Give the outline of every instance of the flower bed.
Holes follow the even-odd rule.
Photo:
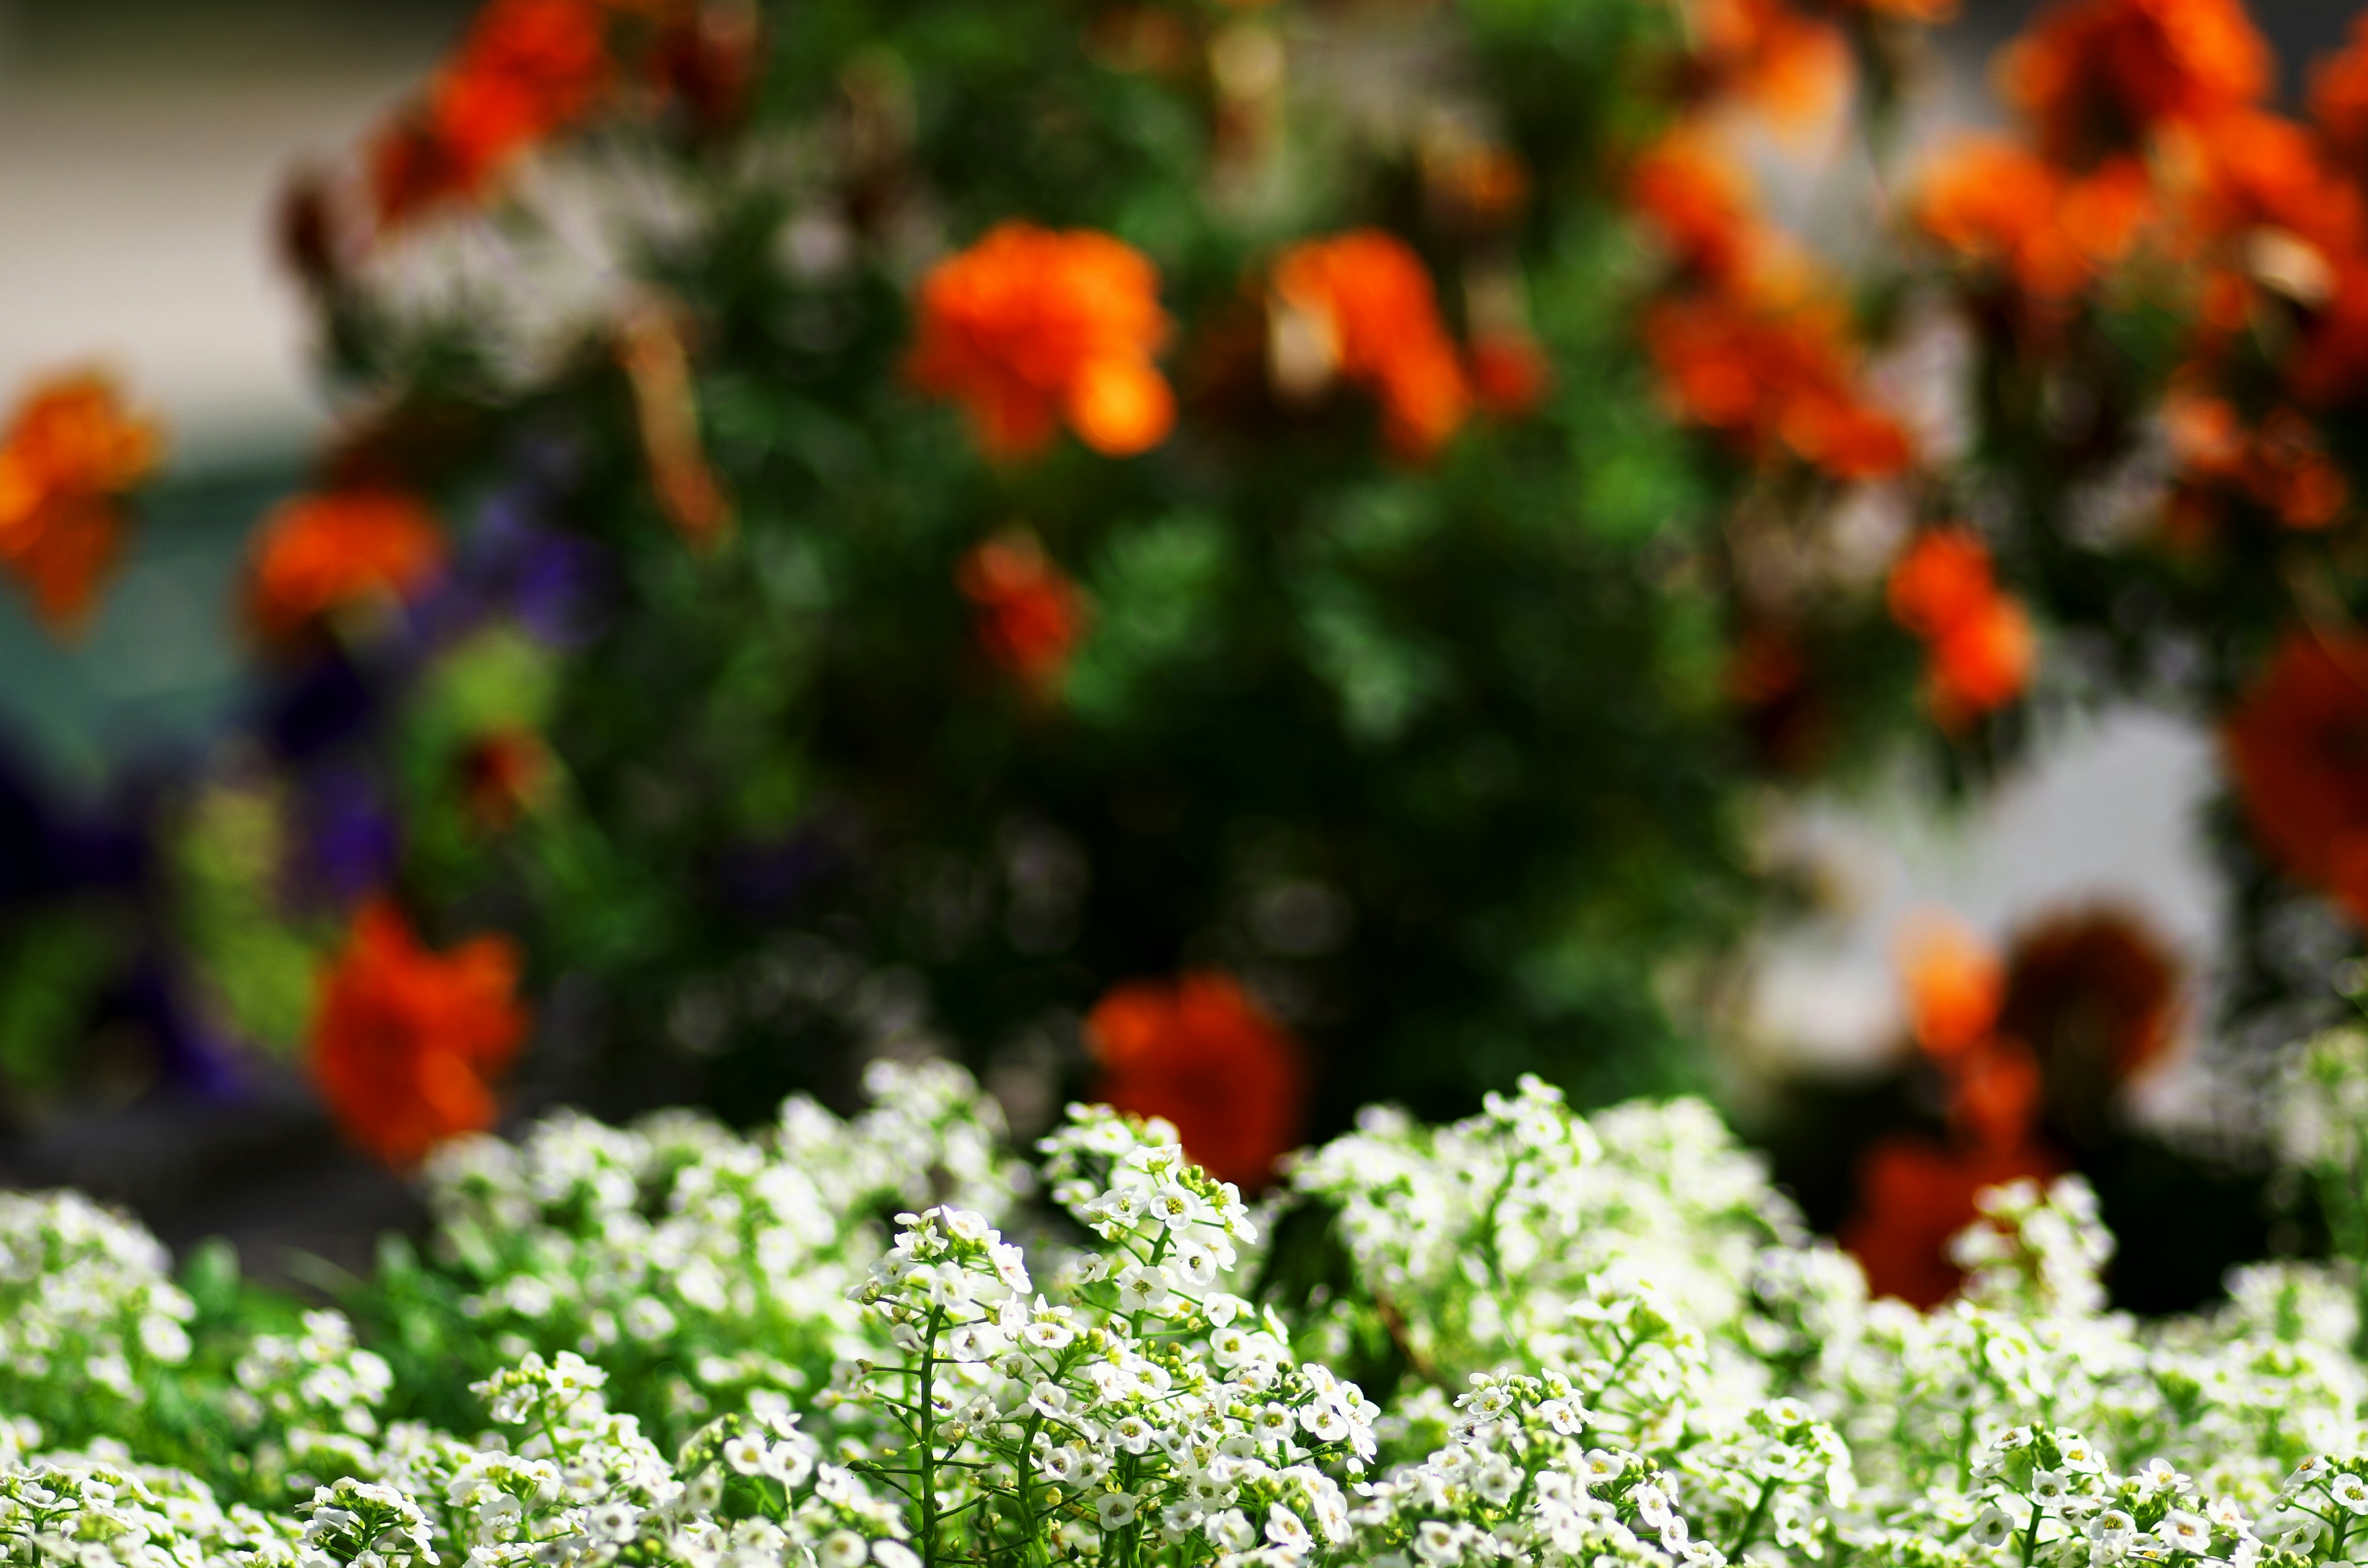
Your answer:
[[[1431,1130],[1386,1110],[1296,1164],[1286,1195],[1258,1208],[1185,1161],[1166,1127],[1078,1108],[1028,1166],[1006,1148],[993,1105],[957,1070],[874,1067],[874,1108],[844,1121],[801,1099],[754,1139],[678,1111],[620,1129],[562,1115],[514,1145],[481,1137],[445,1146],[428,1171],[436,1223],[423,1253],[390,1241],[375,1281],[349,1290],[350,1318],[242,1287],[223,1258],[200,1254],[176,1284],[145,1233],[71,1193],[0,1199],[0,1554],[20,1563],[664,1564],[1246,1563],[1678,1562],[2295,1563],[2342,1561],[2368,1505],[2355,1312],[2335,1269],[2287,1263],[2242,1269],[2216,1312],[2147,1324],[2103,1312],[2098,1274],[2112,1250],[2079,1183],[1998,1189],[1959,1245],[1965,1291],[1932,1314],[1867,1299],[1857,1266],[1804,1231],[1758,1165],[1698,1102],[1635,1103],[1581,1119],[1534,1079],[1468,1120]],[[2340,1092],[2352,1053],[2314,1059]]]

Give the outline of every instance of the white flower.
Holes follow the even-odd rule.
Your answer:
[[[1417,1527],[1414,1550],[1425,1562],[1439,1565],[1452,1564],[1459,1561],[1463,1554],[1452,1526],[1437,1520],[1424,1520]]]
[[[726,1440],[723,1447],[723,1458],[733,1470],[741,1474],[753,1476],[760,1472],[767,1459],[767,1446],[762,1437],[753,1433],[743,1433]]]
[[[1108,1492],[1098,1496],[1095,1501],[1096,1517],[1099,1528],[1106,1532],[1121,1529],[1134,1523],[1137,1514],[1137,1506],[1133,1497],[1124,1492]]]
[[[2173,1550],[2201,1554],[2208,1551],[2212,1529],[2203,1518],[2193,1513],[2182,1510],[2172,1510],[2157,1525],[2155,1533],[2164,1545]]]
[[[1300,1552],[1311,1549],[1314,1543],[1311,1533],[1303,1519],[1279,1502],[1270,1506],[1265,1530],[1266,1539],[1276,1547],[1286,1552]]]
[[[921,1558],[909,1548],[895,1540],[883,1539],[873,1541],[871,1548],[871,1562],[879,1568],[921,1568]]]
[[[2328,1495],[2338,1505],[2353,1514],[2368,1514],[2368,1483],[2358,1475],[2347,1472],[2338,1474],[2328,1485]]]
[[[1132,1313],[1158,1309],[1170,1298],[1172,1284],[1164,1267],[1158,1265],[1134,1264],[1121,1270],[1118,1277],[1120,1310]]]
[[[840,1529],[828,1534],[818,1545],[815,1553],[819,1568],[858,1568],[865,1562],[869,1549],[864,1539],[851,1530]]]
[[[1231,1552],[1247,1551],[1255,1545],[1258,1538],[1255,1528],[1239,1508],[1227,1508],[1209,1516],[1203,1525],[1204,1532],[1212,1543],[1222,1551]]]
[[[1974,1521],[1968,1535],[1976,1544],[1987,1549],[1994,1549],[2002,1545],[2013,1535],[2015,1527],[2009,1516],[2000,1508],[1994,1505],[1984,1509]]]

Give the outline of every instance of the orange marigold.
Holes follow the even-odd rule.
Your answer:
[[[1998,1031],[2029,1043],[2046,1066],[2051,1104],[2085,1096],[2100,1102],[2111,1086],[2158,1060],[2171,1044],[2179,1010],[2178,960],[2157,935],[2135,915],[2110,905],[2055,914],[2016,936],[2009,960],[2005,999],[1998,1012]]]
[[[1017,530],[981,543],[964,556],[957,570],[957,585],[978,609],[977,637],[993,662],[1041,689],[1056,685],[1086,628],[1089,608],[1084,594],[1052,562],[1031,534]]]
[[[1417,255],[1399,238],[1370,228],[1301,244],[1285,253],[1271,273],[1278,340],[1301,345],[1312,360],[1312,372],[1293,376],[1317,386],[1335,377],[1370,390],[1381,403],[1385,439],[1400,454],[1418,459],[1434,454],[1461,426],[1470,408],[1471,393],[1453,342],[1441,321],[1431,278]]]
[[[1742,278],[1765,241],[1746,174],[1698,129],[1681,128],[1651,145],[1636,161],[1628,176],[1628,197],[1634,210],[1656,229],[1678,264],[1710,282],[1723,284]]]
[[[1952,1062],[1990,1034],[1997,1024],[2006,988],[2006,971],[1994,949],[1952,919],[1918,918],[1907,926],[1900,938],[1898,963],[1907,1001],[1910,1031],[1918,1046],[1936,1062]]]
[[[302,495],[281,504],[263,521],[252,548],[250,608],[254,623],[268,641],[286,641],[324,615],[354,604],[377,599],[410,600],[433,579],[446,558],[445,538],[424,505],[408,494],[377,490],[352,490]]]
[[[1838,1239],[1863,1266],[1871,1296],[1897,1298],[1922,1310],[1937,1305],[1957,1290],[1963,1273],[1948,1256],[1947,1242],[1976,1218],[1975,1197],[1982,1188],[2026,1177],[2049,1179],[2064,1169],[2060,1161],[2038,1147],[1952,1149],[1928,1139],[1902,1135],[1879,1141],[1867,1151],[1859,1172],[1860,1209],[1841,1228]]]
[[[499,935],[476,937],[440,956],[424,947],[398,910],[382,900],[365,904],[356,917],[346,947],[323,981],[309,1045],[313,1071],[329,1108],[349,1138],[386,1163],[400,1167],[416,1164],[437,1142],[455,1134],[489,1129],[496,1118],[491,1081],[507,1063],[527,1034],[529,1017],[514,997],[521,966],[515,943]]]
[[[616,76],[608,44],[608,11],[598,0],[491,0],[477,16],[456,54],[437,74],[423,100],[380,135],[371,155],[371,179],[381,228],[394,229],[441,205],[481,201],[518,159],[542,141],[582,119],[602,100]]]
[[[162,442],[154,423],[130,416],[111,382],[97,373],[76,372],[37,383],[19,403],[0,443],[0,561],[29,592],[36,612],[54,631],[72,631],[85,622],[96,601],[98,584],[113,564],[122,541],[121,498],[154,467]]]
[[[2333,642],[2305,630],[2290,632],[2224,727],[2224,740],[2247,823],[2267,858],[2291,877],[2333,894],[2356,922],[2368,926],[2368,636],[2353,635]]]
[[[2198,128],[2261,99],[2273,83],[2273,62],[2267,43],[2253,28],[2239,0],[2064,0],[2042,16],[1999,59],[2005,93],[2035,119],[2045,155],[2056,162],[2082,167],[2108,152],[2141,149],[2156,131],[2168,127]]]
[[[1218,1177],[1250,1188],[1266,1183],[1277,1159],[1298,1142],[1307,1088],[1307,1073],[1297,1043],[1229,975],[1207,972],[1184,975],[1172,983],[1150,981],[1123,983],[1106,993],[1087,1019],[1087,1036],[1103,1073],[1097,1096],[1124,1113],[1165,1118],[1176,1126],[1187,1153]]]
[[[2021,604],[1998,590],[1987,547],[1970,531],[1954,528],[1930,529],[1921,533],[1894,566],[1886,589],[1893,619],[1928,644],[1929,700],[1937,722],[1952,729],[2015,699],[2027,687],[2036,658],[2035,636]]]
[[[1854,371],[1838,317],[1819,310],[1769,310],[1721,292],[1666,301],[1650,313],[1645,326],[1645,340],[1680,415],[1729,435],[1759,456],[1780,447],[1839,479],[1881,478],[1905,469],[1912,457],[1906,432],[1896,420],[1860,400],[1853,386]]]
[[[1850,85],[1851,68],[1848,45],[1840,30],[1826,20],[1806,17],[1781,0],[1691,0],[1689,8],[1693,47],[1692,65],[1702,93],[1713,97],[1732,96],[1754,101],[1779,127],[1800,127],[1823,119],[1839,109]]]
[[[999,457],[1025,457],[1045,449],[1062,421],[1096,451],[1117,457],[1144,451],[1164,440],[1175,423],[1174,395],[1153,359],[1168,335],[1169,321],[1158,303],[1158,274],[1143,253],[1109,235],[1090,231],[1053,232],[1019,221],[998,224],[971,248],[938,263],[920,286],[918,335],[906,371],[920,390],[961,403],[970,415],[983,448]]]
[[[2153,210],[2152,189],[2142,164],[2125,156],[2107,159],[2087,176],[2070,176],[2023,147],[1990,136],[1967,136],[1947,147],[1925,173],[1914,211],[1918,224],[1952,251],[1997,267],[2023,291],[2047,301],[2071,296],[2126,256]]]

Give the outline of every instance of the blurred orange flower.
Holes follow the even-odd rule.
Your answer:
[[[2006,971],[1994,949],[1961,925],[1952,920],[1923,918],[1911,922],[1901,935],[1898,957],[1911,1033],[1918,1046],[1935,1062],[1952,1062],[1990,1034],[1997,1025],[2006,989]]]
[[[1827,20],[1807,17],[1780,0],[1691,0],[1687,6],[1693,47],[1691,62],[1703,95],[1750,99],[1781,129],[1800,128],[1826,118],[1840,107],[1850,81],[1850,56],[1841,31]]]
[[[414,1165],[437,1142],[454,1134],[489,1129],[496,1119],[491,1080],[508,1062],[528,1032],[528,1015],[514,997],[521,966],[515,943],[499,935],[476,937],[442,955],[427,950],[393,904],[380,899],[365,905],[356,916],[346,948],[324,979],[310,1040],[311,1063],[325,1101],[349,1138],[392,1166]]]
[[[1895,564],[1886,587],[1893,619],[1926,642],[1928,653],[1928,699],[1936,721],[1950,730],[2013,701],[2027,687],[2037,653],[2034,632],[2023,606],[1997,588],[1988,549],[1974,533],[1957,527],[1923,530]]]
[[[1638,158],[1628,175],[1628,197],[1635,210],[1657,230],[1679,267],[1715,285],[1741,279],[1764,243],[1748,179],[1740,167],[1699,128],[1682,127],[1657,141]]]
[[[377,599],[409,600],[430,582],[446,559],[443,535],[425,506],[411,495],[388,491],[349,490],[302,495],[281,504],[263,521],[252,548],[250,609],[254,624],[268,641],[285,642],[322,616],[352,604]]]
[[[2182,516],[2192,528],[2216,514],[2213,493],[2236,494],[2267,510],[2287,528],[2310,530],[2328,526],[2349,505],[2349,483],[2326,449],[2318,427],[2293,407],[2273,408],[2254,429],[2247,430],[2231,403],[2195,387],[2192,377],[2184,384],[2176,381],[2165,402],[2165,416],[2182,488]]]
[[[1086,1023],[1087,1040],[1103,1073],[1096,1096],[1124,1113],[1165,1118],[1176,1126],[1188,1154],[1221,1179],[1252,1189],[1269,1179],[1275,1162],[1299,1141],[1308,1077],[1299,1045],[1229,975],[1204,972],[1186,974],[1173,983],[1139,981],[1115,986],[1096,1005]]]
[[[1142,452],[1164,440],[1175,422],[1174,394],[1153,361],[1170,327],[1157,299],[1157,270],[1139,251],[1106,234],[1089,231],[1053,232],[1018,221],[998,224],[971,248],[939,263],[921,284],[918,336],[906,370],[917,388],[963,404],[985,450],[999,457],[1023,457],[1043,450],[1063,420],[1089,448],[1112,457]]]
[[[2301,629],[2289,633],[2224,727],[2224,740],[2247,823],[2265,855],[2289,876],[2330,893],[2357,922],[2368,926],[2368,635],[2354,634],[2335,642]]]
[[[1284,344],[1295,345],[1306,362],[1284,377],[1301,384],[1284,391],[1316,390],[1335,377],[1370,390],[1381,402],[1385,439],[1400,454],[1419,460],[1435,453],[1464,421],[1472,395],[1453,343],[1440,316],[1432,281],[1421,260],[1403,240],[1371,228],[1295,246],[1281,257],[1272,272],[1279,368]]]
[[[35,384],[17,406],[0,446],[0,562],[28,591],[39,617],[55,632],[72,632],[85,621],[95,603],[98,584],[112,566],[121,543],[120,499],[151,472],[158,459],[162,440],[154,423],[129,415],[113,384],[98,373],[76,371]]]
[[[1490,414],[1502,418],[1521,418],[1535,411],[1553,386],[1553,365],[1542,346],[1526,332],[1500,331],[1477,335],[1470,348],[1470,379],[1477,403]]]
[[[1905,469],[1912,457],[1906,432],[1896,420],[1860,400],[1853,386],[1854,368],[1839,315],[1819,308],[1766,308],[1717,292],[1669,300],[1652,310],[1645,324],[1645,340],[1681,416],[1727,434],[1761,458],[1781,448],[1837,478],[1853,481],[1884,477]]]
[[[2059,300],[2076,293],[2127,255],[2154,209],[2153,192],[2143,165],[2129,157],[2108,158],[2087,176],[2068,175],[2028,150],[1998,137],[1965,136],[1944,149],[1926,171],[1915,208],[1915,220],[1932,238],[1963,256],[1998,267],[2017,288],[2042,300]]]
[[[442,205],[482,201],[518,159],[545,139],[585,117],[604,97],[616,74],[608,47],[608,8],[597,0],[491,0],[476,17],[457,52],[438,73],[422,101],[381,132],[371,153],[372,194],[381,230],[393,230]]]
[[[1859,1167],[1860,1210],[1839,1231],[1839,1241],[1862,1264],[1872,1295],[1896,1297],[1922,1310],[1940,1304],[1959,1288],[1963,1273],[1948,1257],[1947,1242],[1976,1218],[1975,1198],[1981,1189],[2025,1177],[2048,1179],[2062,1172],[2062,1163],[2037,1147],[1952,1149],[1925,1137],[1901,1136],[1880,1141],[1870,1148]]]
[[[2006,96],[2034,119],[2044,155],[2059,164],[2083,168],[2112,152],[2142,150],[2156,131],[2166,128],[2197,129],[2262,99],[2273,83],[2273,62],[2268,45],[2251,25],[2239,0],[2061,0],[2001,53],[1998,74]]]
[[[1032,534],[1015,529],[979,544],[964,556],[957,568],[956,585],[978,608],[977,635],[982,647],[995,663],[1042,691],[1056,685],[1085,631],[1090,608],[1084,593],[1048,558]]]

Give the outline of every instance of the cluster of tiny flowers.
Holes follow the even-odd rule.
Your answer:
[[[95,1399],[108,1405],[140,1403],[145,1397],[153,1370],[184,1363],[193,1347],[186,1325],[196,1313],[191,1299],[169,1278],[169,1256],[154,1238],[135,1224],[72,1192],[32,1194],[0,1192],[0,1409],[51,1419]]]
[[[1023,1184],[1024,1168],[1008,1153],[997,1108],[958,1069],[882,1062],[866,1078],[875,1103],[864,1115],[844,1121],[803,1097],[790,1101],[770,1134],[748,1140],[696,1113],[666,1110],[625,1130],[566,1113],[542,1122],[516,1146],[488,1136],[457,1140],[439,1148],[428,1170],[438,1262],[467,1289],[461,1306],[476,1331],[461,1340],[479,1371],[557,1347],[643,1369],[653,1386],[633,1388],[631,1405],[674,1438],[759,1390],[795,1391],[817,1382],[834,1362],[862,1349],[864,1326],[846,1295],[886,1242],[876,1218],[947,1188],[966,1205],[999,1215]]]
[[[431,1258],[356,1317],[277,1307],[256,1330],[194,1313],[142,1232],[71,1197],[1,1199],[0,1568],[1042,1568],[1069,1561],[1108,1568],[1713,1568],[1868,1563],[1871,1568],[2315,1568],[2354,1561],[2368,1510],[2368,1389],[2349,1265],[2267,1264],[2239,1270],[2213,1311],[2146,1323],[2107,1310],[2100,1278],[2112,1244],[2078,1181],[1998,1188],[1955,1246],[1966,1289],[1932,1312],[1870,1299],[1855,1264],[1815,1240],[1709,1113],[1689,1101],[1577,1117],[1539,1084],[1439,1131],[1388,1112],[1296,1163],[1291,1188],[1260,1211],[1189,1162],[1171,1128],[1081,1107],[1040,1148],[1047,1205],[1035,1206],[977,1091],[951,1069],[882,1071],[874,1109],[846,1122],[802,1101],[757,1141],[675,1112],[622,1131],[567,1115],[509,1145],[473,1140],[439,1158]],[[507,1358],[469,1370],[467,1436],[420,1421],[404,1336]],[[2327,1118],[2368,1108],[2346,1079],[2322,1065]],[[1275,1290],[1318,1255],[1321,1283]]]

